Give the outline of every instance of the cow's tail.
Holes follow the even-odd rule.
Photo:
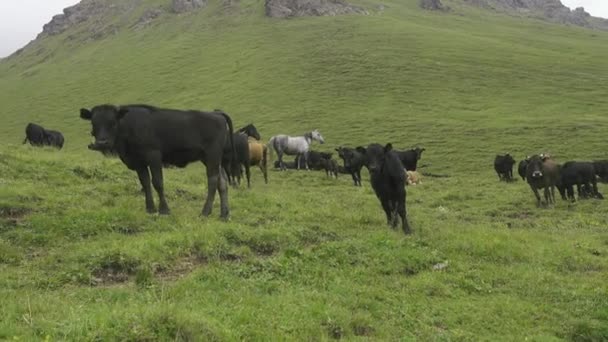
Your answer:
[[[28,141],[28,137],[26,135],[25,139],[24,139],[22,144],[24,144]]]
[[[229,137],[231,146],[231,150],[232,156],[230,161],[231,165],[231,169],[237,166],[237,158],[233,135],[234,130],[233,129],[233,124],[231,119],[229,115],[222,111],[221,114],[225,119],[228,125],[229,129]]]

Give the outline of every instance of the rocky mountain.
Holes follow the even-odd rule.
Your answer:
[[[467,4],[481,7],[486,9],[500,12],[521,14],[563,24],[574,25],[584,27],[604,30],[608,30],[608,19],[593,17],[581,7],[571,10],[562,4],[560,0],[462,0]]]
[[[82,0],[79,4],[63,9],[63,13],[54,16],[43,28],[36,40],[42,40],[46,37],[59,35],[73,28],[78,32],[71,33],[66,39],[84,41],[99,40],[117,33],[122,27],[138,30],[146,27],[164,15],[178,15],[205,9],[209,0],[167,0],[157,1],[150,5],[151,1],[143,0]],[[595,29],[608,30],[608,20],[600,18],[593,17],[582,8],[571,10],[558,0],[449,0],[415,0],[410,1],[418,1],[421,8],[434,11],[452,11],[446,3],[458,3],[512,15],[521,15],[568,25],[573,25]],[[265,15],[269,17],[282,18],[309,16],[333,16],[350,14],[359,15],[368,15],[370,9],[354,5],[342,0],[264,0]],[[142,13],[134,22],[132,13],[137,10]],[[20,54],[23,48],[15,53]]]

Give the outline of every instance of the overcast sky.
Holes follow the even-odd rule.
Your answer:
[[[25,45],[37,35],[41,31],[44,24],[50,21],[53,16],[62,12],[63,8],[76,4],[80,0],[0,0],[0,57],[5,57]],[[608,18],[608,0],[562,0],[563,4],[573,9],[577,7],[583,7],[592,15]]]

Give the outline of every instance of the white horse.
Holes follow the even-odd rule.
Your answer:
[[[306,169],[308,170],[308,154],[312,141],[315,140],[322,144],[324,143],[324,139],[317,129],[307,133],[302,136],[291,137],[291,136],[281,134],[271,137],[268,143],[276,152],[278,156],[279,165],[281,170],[287,170],[282,160],[283,154],[290,155],[304,155]],[[296,168],[300,169],[300,158],[297,158]]]

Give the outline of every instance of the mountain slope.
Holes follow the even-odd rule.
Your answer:
[[[198,10],[175,14],[166,0],[106,1],[117,6],[98,20],[84,20],[57,34],[45,35],[0,65],[0,340],[328,340],[332,339],[415,340],[608,340],[607,316],[608,226],[605,201],[589,200],[538,208],[526,182],[499,183],[491,165],[496,153],[511,152],[518,160],[528,153],[550,152],[560,161],[606,159],[608,33],[549,23],[510,13],[499,13],[456,1],[442,1],[451,10],[435,12],[420,9],[418,1],[348,1],[369,14],[279,19],[266,17],[264,1],[210,1]],[[252,189],[230,189],[231,222],[219,222],[217,202],[211,218],[199,218],[205,190],[204,168],[196,163],[185,169],[164,169],[165,189],[172,216],[146,215],[136,176],[119,161],[88,150],[90,123],[79,119],[79,108],[105,103],[144,103],[170,107],[227,110],[238,128],[253,121],[265,140],[277,133],[300,134],[318,127],[327,143],[313,148],[332,152],[336,146],[391,142],[400,149],[419,144],[425,147],[420,170],[449,177],[424,179],[422,185],[408,188],[408,211],[415,234],[407,237],[388,228],[364,169],[363,188],[354,188],[348,175],[332,180],[317,172],[271,172],[267,186],[258,170],[253,170]],[[65,132],[66,144],[62,151],[20,146],[29,120]]]

